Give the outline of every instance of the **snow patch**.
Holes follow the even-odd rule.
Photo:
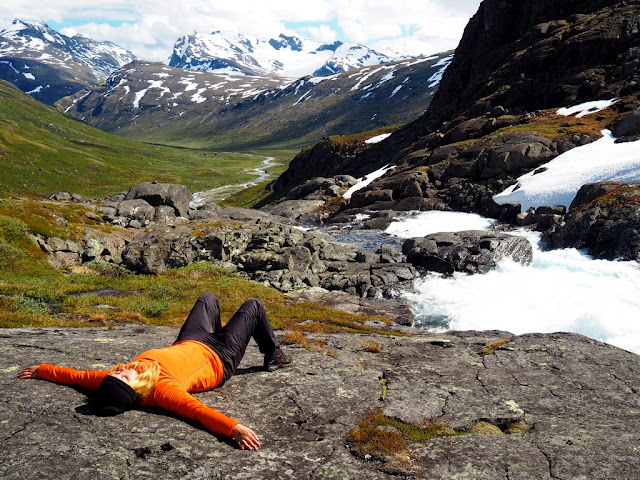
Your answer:
[[[438,71],[431,76],[427,81],[430,82],[428,86],[430,89],[438,85],[442,79],[444,73],[448,67],[451,63],[454,55],[451,55],[443,58],[432,66],[433,68],[438,67],[442,67]]]
[[[578,118],[601,111],[610,107],[617,102],[617,98],[609,100],[603,100],[587,102],[570,107],[564,107],[557,110],[556,114],[566,116],[570,116],[574,115]]]
[[[207,89],[205,88],[199,88],[196,93],[194,93],[191,97],[191,101],[197,103],[201,103],[206,102],[207,98],[202,96],[201,94]]]
[[[39,93],[43,88],[43,86],[41,85],[30,91],[25,92],[26,94],[30,94]]]
[[[0,61],[0,63],[6,64],[10,66],[16,74],[17,74],[21,73],[13,66],[13,64],[9,61],[2,60],[4,61]]]
[[[568,209],[579,188],[586,183],[610,181],[640,181],[640,141],[617,143],[609,130],[602,130],[603,137],[592,143],[572,149],[559,156],[535,170],[518,178],[518,182],[492,198],[499,205],[509,204],[521,206],[521,212],[541,206],[563,205]]]
[[[367,186],[371,183],[378,178],[382,176],[388,171],[397,167],[394,165],[387,165],[359,179],[357,184],[354,185],[347,190],[343,196],[346,199],[350,199],[353,193]]]
[[[392,134],[390,133],[384,133],[386,134],[381,134],[373,137],[366,140],[365,141],[366,144],[371,144],[378,143],[387,138]]]

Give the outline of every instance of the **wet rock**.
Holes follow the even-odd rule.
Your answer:
[[[533,225],[536,231],[546,231],[562,221],[563,217],[566,212],[566,207],[562,205],[558,205],[556,206],[541,206],[537,208],[530,208],[528,211],[520,213],[516,216],[516,224],[520,226],[528,226]]]
[[[531,263],[533,254],[531,245],[525,238],[507,234],[478,231],[462,231],[460,232],[444,232],[406,240],[403,245],[403,252],[406,256],[408,262],[415,266],[426,270],[449,274],[454,272],[477,273],[486,273],[493,268],[502,260],[506,258],[525,265]]]

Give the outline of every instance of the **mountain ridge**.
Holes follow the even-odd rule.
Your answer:
[[[385,140],[353,156],[325,161],[326,148],[317,147],[316,155],[302,154],[291,162],[289,168],[274,185],[276,195],[281,195],[310,177],[305,174],[308,163],[328,165],[322,176],[345,174],[360,177],[392,163],[398,167],[367,186],[357,197],[358,208],[347,202],[338,216],[394,208],[400,201],[418,208],[430,209],[435,197],[448,208],[479,213],[511,222],[520,211],[497,205],[492,197],[515,183],[517,177],[533,170],[564,152],[600,137],[602,129],[614,129],[621,120],[640,107],[640,60],[640,6],[638,2],[572,1],[559,4],[550,0],[532,3],[519,0],[485,0],[470,21],[449,67],[444,71],[441,84],[426,112]],[[612,107],[595,115],[578,119],[555,114],[557,109],[594,100],[610,100],[619,99]],[[385,191],[384,203],[374,193]]]
[[[45,23],[30,22],[14,19],[13,23],[7,28],[0,30],[0,78],[9,81],[34,98],[46,104],[51,105],[64,96],[70,95],[89,85],[102,82],[112,71],[136,58],[132,53],[110,42],[99,42],[82,35],[67,36],[52,29]]]
[[[57,103],[58,108],[88,123],[108,131],[148,141],[215,146],[221,148],[250,148],[271,143],[295,141],[299,145],[309,144],[329,135],[359,132],[410,121],[423,112],[437,88],[441,74],[451,60],[451,52],[438,55],[361,68],[329,76],[314,77],[306,76],[294,81],[275,77],[243,76],[200,72],[169,67],[160,63],[135,62],[115,71],[104,84],[86,89]]]
[[[210,34],[190,33],[179,38],[175,43],[172,54],[165,63],[170,67],[185,68],[200,71],[221,73],[296,78],[308,75],[315,76],[329,75],[367,66],[380,64],[410,58],[400,55],[391,57],[362,45],[337,41],[331,44],[323,44],[307,39],[282,34],[276,39],[262,40],[233,32],[215,31]]]

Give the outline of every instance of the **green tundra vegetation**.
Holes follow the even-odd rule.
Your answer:
[[[174,147],[139,142],[110,134],[89,126],[33,99],[6,82],[0,80],[0,157],[4,170],[0,178],[0,198],[18,195],[35,198],[45,196],[57,191],[67,191],[89,197],[107,196],[128,189],[136,183],[155,180],[159,182],[184,184],[193,192],[230,184],[245,182],[255,178],[245,170],[259,166],[266,155],[275,157],[280,164],[274,168],[273,174],[278,174],[286,168],[287,161],[295,154],[295,150],[275,150],[252,152],[255,156],[202,149]]]

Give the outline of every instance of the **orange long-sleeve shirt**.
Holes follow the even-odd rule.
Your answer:
[[[232,429],[238,422],[194,398],[189,392],[200,392],[213,389],[223,381],[223,367],[219,357],[212,349],[200,342],[189,340],[177,343],[167,348],[148,350],[139,355],[133,360],[156,360],[161,367],[158,381],[150,395],[141,402],[141,406],[155,406],[199,422],[212,432],[232,436]],[[37,377],[59,383],[79,386],[94,390],[98,388],[104,377],[108,375],[109,370],[80,370],[41,363],[37,372]]]

